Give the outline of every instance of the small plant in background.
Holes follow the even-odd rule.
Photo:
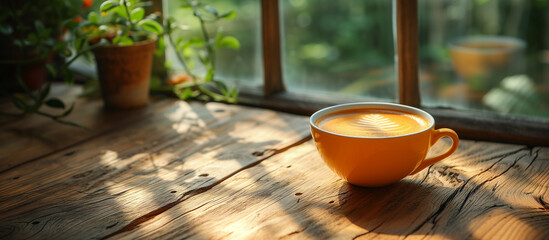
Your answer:
[[[145,16],[145,7],[152,6],[152,2],[142,2],[138,0],[107,0],[101,4],[98,12],[91,12],[81,26],[80,39],[82,45],[99,43],[104,45],[93,50],[101,94],[105,108],[133,108],[143,106],[149,101],[150,81],[154,50],[158,53],[163,53],[163,38],[158,38],[164,33],[159,14],[155,13]]]
[[[92,44],[104,39],[104,44],[120,45],[123,46],[132,45],[133,43],[149,39],[157,39],[163,32],[162,24],[158,23],[160,16],[154,13],[146,16],[144,7],[152,5],[150,2],[143,2],[136,0],[107,0],[101,4],[99,11],[93,11],[89,13],[87,19],[80,24],[81,34],[78,40],[77,49],[88,44]]]
[[[90,49],[85,48],[74,50],[74,40],[68,33],[77,28],[81,20],[80,16],[93,4],[92,0],[62,0],[40,1],[20,1],[8,0],[0,2],[0,43],[4,49],[0,54],[0,73],[2,77],[0,93],[10,99],[13,104],[19,111],[18,113],[1,113],[16,116],[30,114],[37,114],[45,116],[59,122],[81,127],[77,124],[61,120],[73,110],[74,104],[67,108],[61,99],[48,97],[51,83],[47,78],[47,72],[53,79],[60,78],[70,85],[74,82],[74,75],[68,68],[70,64],[82,54]],[[42,110],[43,105],[64,110],[59,114],[51,114]]]
[[[231,36],[226,36],[218,30],[214,35],[208,31],[207,24],[211,24],[223,19],[230,19],[235,17],[236,13],[232,11],[221,13],[212,6],[195,1],[188,0],[180,7],[192,10],[193,15],[199,22],[202,36],[185,39],[176,35],[176,31],[185,30],[183,26],[176,22],[174,18],[167,19],[166,29],[166,33],[171,44],[174,48],[178,59],[184,68],[185,74],[181,74],[171,78],[169,84],[173,86],[173,91],[177,97],[183,100],[193,98],[234,103],[237,101],[238,91],[236,88],[227,86],[224,82],[220,81],[215,78],[216,68],[216,58],[217,50],[223,48],[238,49],[240,45],[239,41],[235,38]],[[202,74],[197,74],[197,68]],[[197,60],[201,65],[197,66]]]

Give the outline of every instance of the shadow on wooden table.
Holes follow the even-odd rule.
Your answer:
[[[484,149],[494,156],[481,162],[471,162],[471,154],[479,154],[479,149],[470,152],[462,151],[450,161],[438,163],[427,170],[428,174],[422,181],[421,176],[413,176],[391,185],[379,188],[363,188],[348,184],[341,185],[339,199],[341,214],[354,224],[366,230],[362,235],[381,235],[408,236],[438,235],[448,239],[483,238],[546,239],[549,235],[549,220],[546,188],[542,185],[546,180],[547,164],[535,159],[543,159],[548,156],[538,156],[539,149],[531,151],[521,148],[508,150],[497,146],[492,149]],[[469,145],[467,149],[475,149]]]
[[[341,186],[339,201],[342,213],[353,223],[369,231],[368,233],[372,233],[396,235],[411,234],[419,229],[421,226],[414,227],[413,224],[424,219],[428,219],[434,206],[433,199],[440,199],[445,197],[443,193],[453,191],[449,188],[415,183],[410,181],[403,180],[388,186],[377,188],[367,188],[346,184]],[[451,200],[441,207],[448,207],[446,204],[452,204]]]

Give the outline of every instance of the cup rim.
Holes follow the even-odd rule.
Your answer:
[[[450,49],[466,52],[483,53],[487,54],[492,53],[506,53],[513,52],[519,50],[524,49],[526,45],[522,39],[507,36],[491,35],[473,35],[471,36],[467,36],[456,39],[449,43]],[[472,42],[495,43],[503,43],[513,46],[509,48],[493,49],[485,49],[463,46],[462,44]]]
[[[435,119],[430,114],[425,111],[421,109],[405,105],[395,103],[379,102],[357,102],[353,103],[348,103],[335,105],[324,108],[317,111],[310,116],[309,120],[309,124],[317,130],[329,134],[348,138],[367,139],[385,139],[398,138],[410,136],[422,133],[428,131],[434,127],[435,123]],[[354,109],[358,109],[363,107],[368,105],[368,108],[374,108],[377,106],[380,108],[385,108],[393,110],[397,110],[407,112],[411,112],[419,115],[424,118],[429,122],[429,126],[423,130],[407,134],[394,136],[378,137],[374,137],[352,136],[340,134],[324,130],[315,124],[314,122],[319,119],[319,118],[328,114],[343,110]]]

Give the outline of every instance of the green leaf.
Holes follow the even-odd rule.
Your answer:
[[[73,122],[61,120],[57,118],[52,118],[57,122],[58,122],[62,124],[66,124],[67,125],[76,127],[81,128],[88,131],[93,131],[93,130],[89,128],[79,124]]]
[[[222,18],[229,19],[235,18],[237,14],[235,11],[231,11],[226,13],[225,13],[219,16],[218,18]]]
[[[73,111],[75,105],[74,101],[71,105],[71,107],[60,115],[57,117],[64,117],[68,115]]]
[[[7,24],[0,24],[0,33],[2,33],[4,35],[11,35],[12,32],[13,34],[13,30],[12,26],[11,26]]]
[[[218,46],[221,47],[225,47],[235,49],[239,49],[240,45],[239,41],[235,38],[230,36],[226,36],[221,39],[221,41],[217,42]]]
[[[153,20],[149,19],[144,19],[137,24],[137,26],[141,27],[146,31],[157,34],[158,35],[162,34],[163,30],[162,26],[157,22]]]
[[[140,21],[144,18],[145,12],[144,8],[138,7],[140,8],[136,8],[131,11],[131,18],[133,23],[136,23]]]
[[[187,58],[191,58],[196,52],[193,48],[184,48],[182,52],[183,56],[187,59]]]
[[[121,6],[120,5],[119,1],[113,0],[108,0],[104,2],[100,5],[100,11],[103,12],[107,12],[119,6]]]
[[[167,17],[166,22],[167,27],[173,29],[176,25],[177,23],[174,17],[170,16],[171,17]]]
[[[161,56],[163,55],[165,51],[166,45],[164,38],[158,38],[157,43],[157,47],[155,53],[157,56]]]
[[[215,38],[215,43],[217,43],[219,47],[219,43],[222,41],[223,35],[224,37],[223,33],[219,32],[218,32]]]
[[[199,51],[198,58],[203,65],[207,65],[209,63],[209,59],[206,52],[204,51],[200,52]]]
[[[45,104],[50,107],[55,108],[65,109],[65,105],[60,99],[56,98],[51,98],[47,100],[46,100]]]
[[[79,23],[75,21],[68,21],[64,24],[64,28],[66,28],[68,30],[74,29],[79,26]],[[85,22],[81,23],[84,24],[85,24]]]
[[[191,59],[187,59],[187,63],[190,69],[194,69],[195,68],[197,64],[195,63],[197,62]]]
[[[200,85],[193,81],[184,81],[184,82],[176,84],[173,88],[175,90],[177,90],[176,94],[181,92],[181,89],[189,88],[193,88],[199,86],[197,85]]]
[[[61,42],[57,42],[53,47],[53,51],[55,52],[59,52],[63,50],[67,47],[67,42],[63,42],[65,41]]]
[[[54,76],[57,76],[57,71],[53,65],[51,64],[46,64],[46,67],[50,73]]]
[[[23,45],[23,41],[17,39],[15,40],[14,40],[13,44],[18,47],[22,47]]]
[[[38,39],[36,34],[35,33],[31,33],[27,35],[27,37],[26,41],[30,42],[29,43],[33,44],[38,41],[36,40]]]
[[[215,8],[209,5],[207,5],[203,8],[205,8],[205,10],[209,12],[215,16],[218,17],[219,13]]]
[[[99,20],[99,17],[97,13],[95,12],[90,12],[88,15],[88,21],[93,24],[98,24]]]
[[[239,96],[238,95],[239,92],[237,88],[232,88],[231,91],[231,97],[235,99]]]
[[[65,84],[66,84],[70,86],[73,84],[74,84],[74,76],[72,72],[66,68],[62,71],[62,76],[64,80]]]
[[[14,106],[21,110],[25,112],[27,112],[28,106],[26,102],[21,98],[19,97],[15,97],[11,98],[12,102],[13,102]]]
[[[43,36],[41,36],[43,42],[45,46],[52,47],[53,47],[59,42],[58,40],[51,37],[49,37],[49,31],[50,33],[49,29],[48,31],[41,32],[45,35]]]
[[[175,47],[177,51],[181,51],[183,48],[183,38],[179,37],[175,42],[174,47]]]
[[[189,39],[187,43],[185,43],[189,45],[187,46],[204,46],[205,42],[202,38],[198,37],[194,37],[190,39]]]
[[[44,88],[40,90],[40,94],[37,102],[41,102],[46,98],[50,91],[51,83],[52,82],[48,82]]]
[[[180,94],[177,94],[179,99],[183,100],[187,100],[188,99],[193,95],[193,91],[189,88],[185,88],[185,90],[184,91],[179,93]]]
[[[43,24],[40,20],[36,20],[34,23],[35,27],[38,32],[42,32],[45,31],[45,28]]]
[[[207,73],[204,79],[205,82],[209,82],[213,80],[214,72],[213,68],[209,68]]]
[[[122,46],[126,46],[131,45],[133,44],[133,40],[130,37],[126,36],[116,36],[113,40],[113,44],[119,45]]]
[[[201,19],[202,19],[202,12],[201,14],[198,10],[194,10],[196,11],[193,11],[193,15],[198,18]]]
[[[81,51],[84,47],[86,42],[86,39],[84,38],[79,38],[75,40],[74,45],[75,48],[77,52]]]
[[[120,6],[115,9],[113,9],[117,15],[124,19],[127,19],[128,17],[125,7],[120,2]]]
[[[191,8],[191,4],[187,3],[182,3],[179,7],[183,9]]]
[[[223,82],[214,80],[213,82],[214,82],[221,93],[226,96],[228,95],[228,89],[225,83]]]

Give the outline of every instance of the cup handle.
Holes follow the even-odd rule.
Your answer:
[[[434,131],[432,135],[430,145],[433,145],[439,140],[443,137],[450,137],[452,140],[452,144],[446,152],[434,157],[423,160],[419,166],[409,175],[415,174],[427,167],[449,156],[456,151],[459,144],[459,139],[457,133],[451,129],[447,128],[441,128]]]

